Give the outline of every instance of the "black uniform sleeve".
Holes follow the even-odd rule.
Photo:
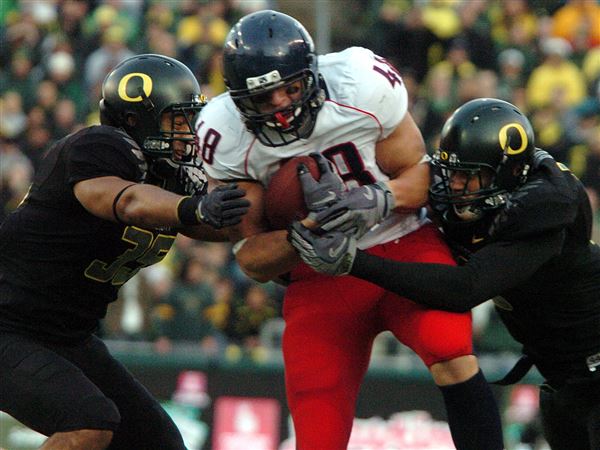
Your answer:
[[[429,263],[405,263],[388,260],[359,250],[350,274],[357,277],[374,283],[388,290],[431,308],[457,312],[467,311],[477,305],[518,285],[529,278],[546,262],[561,251],[565,233],[558,231],[523,240],[494,242],[476,252],[464,266],[453,266]]]

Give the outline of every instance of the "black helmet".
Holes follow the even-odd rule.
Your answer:
[[[531,163],[534,151],[534,132],[528,119],[514,105],[501,100],[490,98],[483,98],[470,101],[458,108],[446,122],[442,129],[439,149],[435,152],[432,162],[434,182],[430,189],[430,199],[433,209],[439,211],[449,210],[450,204],[456,216],[463,220],[472,220],[480,218],[485,211],[497,209],[505,203],[507,194],[525,182]],[[478,177],[482,188],[476,191],[468,191],[466,186],[461,192],[451,190],[451,176],[460,171],[468,180]]]
[[[223,71],[226,85],[233,100],[244,119],[249,130],[254,133],[263,144],[274,147],[284,145],[309,136],[314,128],[317,113],[324,101],[324,92],[319,86],[317,60],[312,39],[303,26],[295,19],[285,14],[270,10],[264,10],[247,15],[238,21],[229,32],[224,46]],[[260,100],[265,98],[265,94],[275,89],[298,80],[302,80],[303,88],[301,99],[285,109],[262,114],[259,108]]]
[[[194,117],[206,103],[195,76],[185,65],[174,59],[165,56],[153,54],[143,54],[126,59],[115,67],[106,77],[103,83],[100,103],[101,123],[121,127],[139,144],[143,153],[150,157],[152,161],[159,159],[186,165],[200,165],[197,161],[197,148],[193,134],[193,123]],[[161,117],[164,112],[170,112],[172,124],[176,115],[184,115],[192,133],[161,129]],[[186,142],[186,154],[183,160],[173,161],[172,142],[175,140]]]

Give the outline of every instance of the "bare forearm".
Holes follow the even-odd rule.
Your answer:
[[[246,274],[257,281],[264,282],[271,280],[290,271],[300,262],[300,258],[293,248],[287,240],[287,231],[283,230],[262,233],[249,237],[237,253],[236,258],[242,269]]]
[[[429,173],[429,169],[428,164],[418,164],[407,169],[399,175],[387,182],[390,189],[394,194],[396,209],[401,210],[420,208],[426,204],[428,199]]]
[[[120,220],[129,224],[152,228],[153,227],[176,226],[181,225],[177,213],[177,207],[180,201],[183,197],[169,192],[155,186],[139,184],[131,187],[125,191],[119,200],[115,209]]]

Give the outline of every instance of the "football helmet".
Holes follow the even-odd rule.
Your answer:
[[[225,83],[233,100],[242,116],[248,129],[265,145],[275,147],[288,144],[302,138],[310,136],[315,124],[317,113],[323,103],[325,96],[324,90],[320,86],[317,60],[312,39],[304,27],[295,19],[282,13],[270,10],[264,10],[247,15],[238,21],[229,32],[224,45],[223,68]],[[265,113],[260,108],[273,90],[298,81],[302,82],[302,97],[287,107]]]
[[[480,219],[488,211],[495,210],[505,204],[507,195],[526,181],[531,164],[534,151],[534,133],[530,122],[518,108],[505,101],[489,98],[480,98],[468,102],[456,110],[444,125],[441,134],[439,149],[435,152],[432,159],[433,181],[429,191],[431,205],[435,211],[451,211],[458,221],[471,221]],[[458,190],[452,186],[453,177],[461,177],[463,188]],[[474,178],[478,179],[478,189],[469,191],[469,184]]]
[[[102,123],[123,128],[138,144],[143,152],[153,163],[157,161],[168,162],[172,165],[183,165],[200,166],[193,130],[194,117],[206,103],[196,78],[186,66],[177,60],[157,54],[143,54],[128,58],[116,66],[106,77],[102,86],[102,97],[99,104]],[[173,159],[173,141],[181,141],[185,143],[185,155],[181,158]],[[183,116],[187,121],[190,131],[174,131],[174,122],[176,116]],[[166,111],[171,114],[171,129],[161,128],[162,116]]]

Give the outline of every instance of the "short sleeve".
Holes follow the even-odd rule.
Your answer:
[[[138,182],[142,174],[141,167],[144,163],[140,150],[132,145],[133,141],[124,140],[118,133],[108,133],[98,130],[100,132],[87,134],[73,143],[67,162],[68,183],[72,185],[82,180],[107,176],[116,176],[120,178]]]

